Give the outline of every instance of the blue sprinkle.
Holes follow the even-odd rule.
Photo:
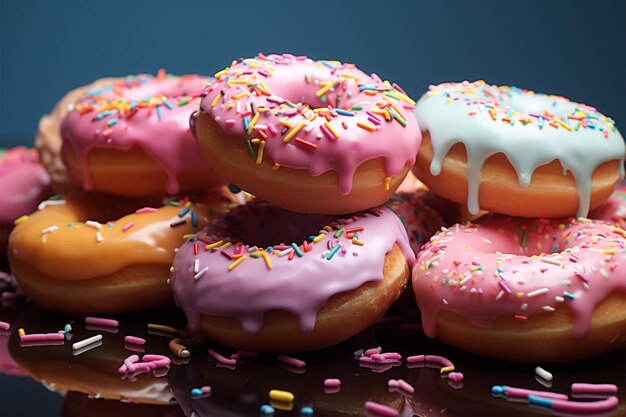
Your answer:
[[[341,247],[341,244],[337,243],[330,251],[327,255],[326,258],[327,260],[331,260],[337,252]]]
[[[178,213],[178,217],[181,218],[187,214],[190,210],[190,208],[189,207],[185,207]]]
[[[339,114],[347,116],[355,116],[355,113],[345,110],[338,108],[336,108],[333,110]]]
[[[243,118],[244,129],[247,133],[247,131],[249,127],[249,120],[248,116],[247,116]]]
[[[234,184],[229,184],[228,187],[231,193],[236,194],[242,191],[241,190],[241,189]]]
[[[197,397],[202,396],[203,392],[202,391],[200,388],[193,388],[191,391],[191,396],[193,397]]]
[[[192,224],[194,228],[197,228],[198,226],[197,214],[194,210],[191,214]]]
[[[306,407],[302,407],[300,411],[302,415],[310,416],[313,415],[314,411],[312,407],[304,406]]]
[[[551,408],[553,403],[553,400],[546,398],[538,396],[533,395],[529,395],[528,398],[529,403],[533,405],[537,405]]]
[[[322,97],[321,95],[321,99],[322,103],[326,103],[327,99],[326,95],[325,93]]]
[[[118,118],[114,118],[107,121],[107,126],[111,127],[112,126],[118,123]]]
[[[160,105],[157,105],[156,108],[157,115],[160,121],[162,118],[162,111]]]
[[[335,67],[329,62],[324,60],[319,62],[321,62],[321,63],[329,68],[333,69]]]
[[[67,323],[64,327],[64,331],[67,333],[72,332],[72,328],[71,324]]]
[[[504,390],[504,388],[503,386],[495,385],[493,387],[492,385],[491,391],[493,395],[498,395],[503,394]]]
[[[304,254],[301,249],[300,249],[296,243],[291,243],[291,245],[290,245],[294,250],[299,257],[303,257],[304,255]]]
[[[371,91],[377,91],[376,87],[372,86],[359,86],[359,90],[362,91],[368,90]]]
[[[567,298],[571,300],[574,300],[576,298],[575,295],[572,294],[566,291],[564,291],[563,295],[566,299]]]
[[[272,415],[275,413],[275,409],[271,406],[267,404],[263,404],[262,406],[261,404],[260,411],[261,413],[267,415]]]
[[[164,99],[163,101],[162,99],[162,103],[170,110],[172,110],[173,107],[172,106],[167,99]]]
[[[131,104],[130,109],[130,111],[132,111],[136,108],[137,104],[137,101],[133,101]]]

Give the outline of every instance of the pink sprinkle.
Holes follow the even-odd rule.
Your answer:
[[[65,340],[64,334],[60,333],[37,333],[35,334],[27,334],[20,337],[20,342],[43,341],[52,341]]]
[[[511,397],[525,398],[531,395],[539,396],[543,398],[566,400],[568,399],[568,396],[564,394],[547,391],[543,391],[535,390],[513,387],[507,387],[504,391],[505,394]],[[456,372],[453,372],[448,375],[451,380],[451,375]]]
[[[207,385],[206,386],[202,386],[200,389],[202,392],[206,394],[211,392],[211,387]]]
[[[123,231],[124,232],[128,230],[133,227],[135,223],[134,222],[130,222],[125,225],[124,225],[122,229]]]
[[[506,282],[501,280],[497,282],[500,286],[506,293],[511,294],[512,290],[510,288],[506,283]]]
[[[99,326],[112,327],[118,327],[119,323],[118,320],[95,317],[86,317],[85,319],[85,323],[88,324]]]
[[[571,386],[572,393],[588,393],[597,394],[602,393],[613,394],[617,394],[618,390],[617,386],[613,384],[600,384],[578,383],[573,383]]]
[[[122,366],[119,367],[118,370],[119,373],[133,372],[136,368],[135,364],[139,361],[139,356],[137,355],[131,355],[124,359]]]
[[[448,374],[448,378],[453,381],[455,382],[459,382],[463,381],[464,377],[464,374],[460,372],[451,372]]]
[[[305,367],[306,363],[303,361],[289,356],[283,355],[278,355],[277,359],[282,362],[295,367],[301,368]]]
[[[363,352],[363,355],[366,356],[371,356],[375,354],[378,354],[382,351],[378,348],[370,348]]]
[[[125,343],[127,343],[137,345],[144,345],[146,342],[146,340],[142,338],[129,335],[126,335],[124,339]]]
[[[135,214],[139,214],[150,213],[158,212],[156,208],[148,207],[144,207],[135,211]]]
[[[268,127],[268,128],[272,135],[276,135],[278,132],[276,128],[273,124],[269,124]]]
[[[413,394],[415,391],[414,387],[405,381],[401,379],[396,380],[392,379],[391,378],[388,382],[389,389],[390,388],[396,388],[408,394]]]
[[[332,388],[339,387],[341,384],[341,380],[336,378],[326,378],[324,381],[324,387],[328,388]]]
[[[400,354],[395,352],[390,352],[386,353],[380,353],[371,355],[371,358],[376,361],[391,360],[398,361],[402,358]]]
[[[407,362],[410,363],[415,363],[424,362],[426,357],[425,355],[413,355],[415,356],[411,356],[407,357]]]
[[[367,401],[365,404],[366,411],[369,411],[385,417],[397,417],[399,414],[398,410],[392,408],[372,401]]]
[[[565,400],[552,400],[550,406],[554,410],[578,412],[597,413],[614,409],[619,405],[619,401],[616,396],[612,396],[606,399],[592,402],[580,402]]]
[[[440,364],[445,367],[450,366],[454,366],[452,362],[446,358],[441,356],[435,355],[426,355],[425,357],[425,361],[428,362],[432,362]]]
[[[221,364],[226,365],[236,365],[237,361],[234,359],[230,359],[226,358],[217,352],[212,349],[208,350],[209,355],[215,359],[215,360]]]
[[[161,355],[151,354],[147,354],[143,356],[142,360],[145,362],[149,362],[153,364],[157,367],[166,367],[170,365],[171,361],[169,357]]]
[[[0,330],[5,331],[10,330],[11,327],[9,323],[2,321],[0,321]]]

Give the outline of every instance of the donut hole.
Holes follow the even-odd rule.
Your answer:
[[[312,235],[317,235],[320,229],[327,224],[327,217],[319,214],[302,214],[266,204],[259,206],[247,206],[238,213],[229,214],[224,217],[225,223],[225,234],[250,246],[269,247],[280,243],[289,244],[293,242],[300,244]]]

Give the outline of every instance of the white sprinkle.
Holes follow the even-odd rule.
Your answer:
[[[560,296],[555,296],[555,301],[560,303],[564,302],[564,298]]]
[[[495,299],[497,301],[501,299],[504,295],[504,291],[502,289],[497,295]]]
[[[539,289],[527,293],[527,297],[530,298],[545,294],[545,293],[549,292],[549,289],[546,287]]]
[[[42,229],[41,233],[44,234],[52,233],[58,230],[58,226],[54,225],[53,225],[46,228]]]
[[[99,340],[99,341],[89,344],[81,348],[73,350],[72,354],[73,356],[77,356],[95,348],[102,346],[102,340]]]
[[[547,381],[552,381],[553,377],[553,375],[549,372],[542,368],[538,366],[535,369],[535,371],[536,375],[543,379]]]
[[[528,307],[528,304],[527,303],[523,303],[520,307],[520,308],[522,311],[526,311]]]
[[[86,221],[85,224],[89,227],[95,228],[95,229],[99,230],[103,227],[102,226],[99,222],[90,220]]]
[[[600,272],[603,277],[607,279],[609,278],[609,276],[607,272],[603,269],[600,269]]]
[[[194,274],[197,274],[199,271],[200,260],[196,258],[194,261],[194,265],[193,270]]]
[[[462,280],[460,281],[460,285],[464,285],[472,279],[472,275],[471,274],[469,275]]]
[[[197,280],[200,278],[208,271],[208,267],[204,267],[203,269],[198,272],[194,275],[194,279]]]
[[[63,205],[66,203],[65,200],[45,200],[38,205],[38,210],[41,210],[49,206]]]
[[[442,300],[444,304],[444,305],[448,305],[448,302],[445,298],[443,299]]]
[[[541,262],[557,266],[562,266],[562,263],[554,259],[545,257],[544,258],[540,258]]]
[[[101,236],[101,232],[97,231],[99,232],[96,232],[96,240],[97,242],[101,242],[103,239],[102,234]]]
[[[544,311],[551,312],[555,311],[555,308],[554,308],[550,306],[547,305],[542,307]]]
[[[293,251],[293,248],[290,247],[290,248],[284,250],[278,253],[279,258],[280,257],[283,257],[287,255],[292,251]]]
[[[101,341],[103,337],[102,334],[99,334],[94,336],[72,344],[72,349],[75,350],[80,349],[86,346],[96,342]]]
[[[485,243],[492,244],[492,241],[488,239],[484,238],[481,238],[481,241],[482,239]]]

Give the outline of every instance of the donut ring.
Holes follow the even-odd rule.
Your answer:
[[[369,77],[353,65],[330,61],[314,61],[305,57],[259,54],[257,58],[235,61],[232,66],[216,74],[217,81],[207,89],[198,114],[190,122],[206,158],[221,177],[258,197],[284,208],[305,213],[339,214],[356,212],[383,204],[400,184],[414,162],[421,139],[419,128],[410,113],[415,104],[398,86],[383,82],[376,76]]]
[[[610,224],[612,224],[626,230],[626,184],[621,184],[617,188],[606,202],[591,212],[589,216],[592,219],[600,220]]]
[[[190,203],[185,200],[156,208],[145,207],[134,212],[128,207],[142,207],[135,201],[122,201],[103,196],[74,193],[68,194],[64,200],[44,201],[38,210],[16,226],[10,236],[8,257],[11,269],[25,294],[36,303],[46,308],[62,312],[82,314],[101,313],[119,313],[157,307],[171,303],[172,297],[166,283],[173,254],[185,235],[193,233],[207,224],[211,210],[207,205]],[[129,213],[113,222],[103,221],[120,213]],[[211,207],[219,209],[219,203],[212,203]]]
[[[617,183],[624,178],[624,161],[626,150],[623,138],[612,120],[587,105],[572,102],[563,97],[540,94],[514,87],[488,85],[483,81],[450,83],[433,86],[417,103],[415,114],[425,136],[413,171],[434,193],[458,203],[466,204],[470,215],[478,215],[481,209],[515,216],[556,218],[569,216],[586,217],[589,211],[606,200]]]
[[[85,190],[134,197],[197,193],[219,185],[221,181],[205,162],[194,139],[189,130],[188,119],[202,89],[211,78],[192,75],[177,77],[160,72],[158,77],[142,74],[125,78],[120,78],[84,92],[73,105],[72,109],[63,120],[61,127],[63,142],[61,150],[62,157],[72,175],[81,182]]]
[[[13,222],[21,216],[29,213],[35,210],[40,201],[51,194],[50,177],[39,161],[35,151],[24,147],[17,147],[7,150],[0,149],[0,188],[2,192],[0,196],[0,245],[3,249],[3,258],[9,234],[13,226]]]
[[[378,319],[399,296],[408,278],[407,262],[411,265],[414,260],[402,222],[388,208],[382,207],[345,219],[331,218],[321,215],[305,215],[289,211],[255,200],[213,220],[207,228],[185,243],[175,255],[170,283],[178,305],[184,310],[191,330],[200,330],[219,343],[238,348],[259,351],[305,351],[333,345],[352,336]],[[206,246],[196,254],[195,248],[199,244]]]
[[[565,222],[557,220],[508,218],[493,215],[486,217],[476,224],[456,225],[436,235],[420,254],[413,272],[413,286],[417,303],[422,313],[424,332],[431,337],[437,336],[446,343],[480,354],[517,361],[565,361],[598,354],[626,344],[626,231],[600,222],[569,220]]]

